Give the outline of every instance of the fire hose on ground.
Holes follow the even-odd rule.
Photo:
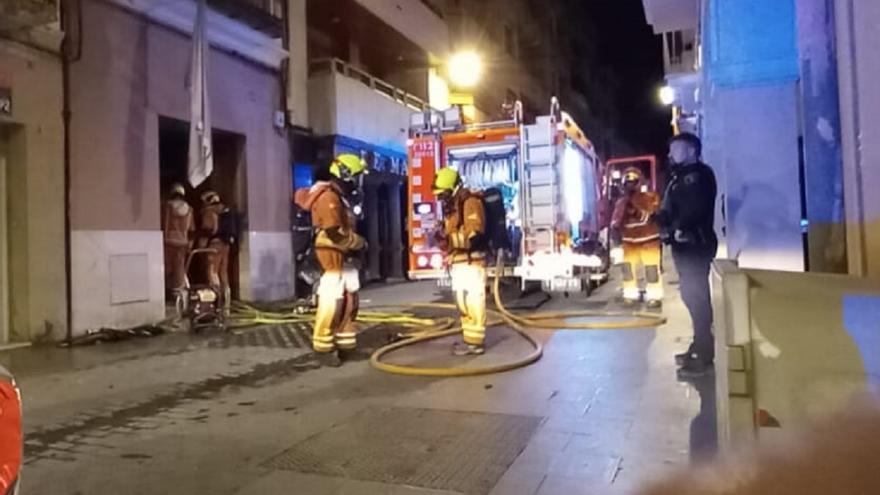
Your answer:
[[[474,376],[505,372],[530,365],[539,360],[543,354],[543,344],[526,329],[561,330],[616,330],[653,328],[665,324],[666,318],[661,315],[643,312],[625,312],[586,310],[558,312],[536,312],[526,316],[513,313],[504,306],[500,292],[500,258],[493,284],[493,296],[496,309],[487,311],[489,318],[487,328],[505,323],[528,342],[533,349],[527,355],[508,362],[477,366],[425,367],[388,363],[382,359],[394,351],[421,343],[460,334],[462,329],[455,324],[456,317],[422,318],[402,310],[409,309],[440,309],[458,312],[455,304],[439,303],[419,303],[389,306],[377,306],[361,311],[358,318],[359,322],[395,324],[420,330],[406,334],[405,338],[376,349],[370,357],[372,367],[385,372],[409,376],[452,377]],[[313,315],[304,312],[260,310],[251,305],[239,304],[233,307],[233,327],[239,327],[270,324],[309,323],[313,321]],[[571,321],[582,318],[601,318],[603,321]]]

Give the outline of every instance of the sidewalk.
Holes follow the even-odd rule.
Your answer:
[[[268,328],[235,337],[175,335],[90,348],[17,350],[0,356],[18,376],[23,391],[27,437],[24,493],[311,494],[539,494],[622,493],[690,462],[691,455],[704,458],[705,440],[714,428],[714,411],[701,405],[697,389],[676,381],[672,354],[687,345],[687,314],[675,296],[669,298],[664,309],[671,322],[659,330],[538,332],[547,345],[543,359],[531,367],[509,373],[476,378],[428,379],[388,375],[373,370],[366,361],[352,362],[338,369],[318,369],[306,345],[308,328]],[[377,287],[364,291],[365,306],[430,300],[436,297],[431,283]],[[478,359],[489,361],[525,352],[528,347],[507,330],[490,330],[490,353]],[[400,362],[441,363],[448,360],[449,341],[426,344],[391,357]],[[615,294],[606,286],[589,300],[554,298],[543,310],[605,307]],[[712,404],[710,388],[700,387],[708,406]]]

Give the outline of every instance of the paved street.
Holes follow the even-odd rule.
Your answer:
[[[503,495],[627,493],[644,482],[711,454],[714,423],[712,388],[677,382],[671,355],[687,342],[685,311],[676,298],[669,298],[664,309],[671,323],[658,330],[535,332],[546,345],[544,358],[532,367],[504,374],[476,378],[432,379],[393,376],[373,370],[365,359],[335,369],[319,368],[308,348],[308,330],[294,325],[253,330],[238,335],[170,336],[72,349],[27,349],[5,353],[1,360],[17,374],[23,391],[27,438],[23,493],[84,494],[88,493],[243,494],[484,494]],[[432,285],[404,283],[365,291],[366,304],[398,303],[435,298]],[[488,362],[525,353],[529,347],[510,331],[491,329],[488,354],[477,359]],[[440,365],[451,362],[446,340],[403,351],[392,361]],[[609,286],[586,301],[581,297],[554,298],[540,309],[612,308],[614,295]],[[363,341],[372,348],[385,339],[381,328],[366,333]]]

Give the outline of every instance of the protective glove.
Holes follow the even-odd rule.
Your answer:
[[[622,247],[618,246],[611,249],[610,254],[610,259],[612,264],[616,265],[622,263],[624,259],[624,252]]]

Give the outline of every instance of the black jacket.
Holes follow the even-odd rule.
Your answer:
[[[691,165],[678,166],[673,169],[667,185],[657,219],[663,233],[663,238],[675,248],[709,250],[714,251],[717,247],[717,239],[714,229],[714,219],[717,185],[714,173],[708,165],[699,162]],[[675,231],[680,231],[682,235],[679,240],[675,239]]]

